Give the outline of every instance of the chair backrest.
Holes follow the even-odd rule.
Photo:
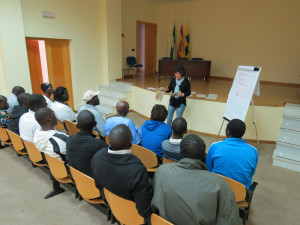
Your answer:
[[[76,123],[66,120],[65,121],[66,128],[68,132],[68,135],[75,135],[78,131],[79,133],[79,130],[76,125]]]
[[[96,198],[101,197],[101,195],[99,189],[95,186],[95,182],[94,179],[81,172],[74,168],[70,166],[70,171],[73,178],[75,182],[77,189],[81,196],[85,199],[92,199]]]
[[[244,201],[246,198],[247,191],[246,187],[242,184],[234,180],[227,177],[223,176],[219,174],[216,175],[218,175],[225,179],[230,187],[234,193],[235,197],[235,201],[238,202]]]
[[[65,126],[63,122],[59,120],[57,120],[57,125],[55,127],[56,130],[61,131],[65,129]]]
[[[127,64],[132,67],[133,66],[136,64],[136,58],[132,56],[128,57],[127,58]]]
[[[164,157],[163,156],[162,162],[163,164],[170,163],[176,163],[178,162]]]
[[[0,127],[0,139],[2,142],[6,142],[9,141],[10,138],[9,137],[7,133],[6,128]]]
[[[158,215],[153,213],[151,215],[151,225],[173,225],[173,224],[164,219]]]
[[[109,136],[105,135],[105,141],[109,146]]]
[[[139,215],[136,206],[135,202],[122,198],[112,193],[105,188],[104,187],[104,192],[105,198],[109,205],[111,209],[113,214],[116,218],[121,224],[136,225],[144,224],[144,218]]]
[[[27,150],[30,160],[34,163],[42,161],[43,159],[41,152],[38,150],[34,143],[30,142],[27,141],[23,139],[24,144]]]
[[[59,182],[59,179],[63,179],[67,177],[68,177],[68,173],[66,169],[65,165],[63,161],[57,158],[49,156],[48,154],[44,154],[50,169],[51,173],[55,179],[56,178]]]
[[[94,136],[95,134],[95,139],[100,139],[100,136],[98,132],[96,131],[91,132],[93,133]]]
[[[23,143],[19,135],[7,129],[8,134],[12,142],[14,149],[18,152],[24,149],[25,148]]]
[[[149,169],[158,166],[158,164],[157,157],[155,153],[143,147],[133,144],[131,148],[131,150],[132,154],[139,158],[147,169]]]

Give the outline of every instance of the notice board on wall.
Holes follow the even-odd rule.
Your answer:
[[[253,94],[258,95],[258,97],[260,93],[259,78],[261,67],[247,66],[238,66],[238,68],[230,91],[227,100],[224,116],[227,120],[238,119],[244,121],[246,117],[248,110]]]

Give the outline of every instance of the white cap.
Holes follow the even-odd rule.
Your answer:
[[[83,96],[83,100],[86,102],[90,101],[93,97],[100,94],[100,91],[95,92],[91,90],[89,90],[85,92]]]

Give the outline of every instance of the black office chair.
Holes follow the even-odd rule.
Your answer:
[[[136,64],[136,58],[132,56],[128,57],[127,58],[127,64],[130,66],[128,67],[134,69],[134,78],[136,74],[136,72],[135,68],[141,68],[144,66],[141,64]]]
[[[177,58],[177,60],[187,60],[189,59],[184,57],[181,57]]]
[[[162,57],[163,60],[172,60],[172,58],[170,57]]]
[[[192,60],[203,60],[203,58],[192,58]]]

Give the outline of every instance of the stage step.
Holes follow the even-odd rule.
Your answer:
[[[277,140],[276,148],[273,154],[273,165],[274,165],[300,172],[300,104],[293,104],[287,103],[285,106],[285,111],[280,129],[280,134]]]

